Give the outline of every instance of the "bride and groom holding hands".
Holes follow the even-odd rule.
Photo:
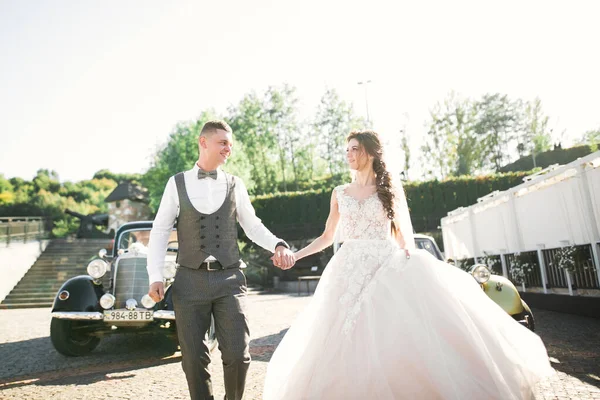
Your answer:
[[[243,181],[219,168],[231,155],[233,144],[232,130],[225,121],[209,121],[203,127],[198,140],[199,159],[192,169],[177,174],[168,180],[151,232],[148,258],[149,294],[156,302],[164,296],[162,269],[169,235],[176,222],[179,242],[177,278],[172,288],[183,367],[192,400],[213,399],[209,368],[210,356],[205,337],[213,319],[223,363],[226,400],[242,400],[250,358],[249,347],[250,337],[245,301],[247,287],[237,242],[238,222],[250,240],[273,253],[273,265],[283,269],[291,268],[297,260],[320,251],[331,245],[335,235],[343,245],[326,267],[314,296],[286,334],[270,360],[264,387],[264,399],[282,400],[311,399],[528,399],[536,382],[542,377],[552,373],[544,345],[539,337],[517,323],[483,293],[472,277],[420,250],[415,249],[409,210],[402,186],[393,180],[386,166],[381,141],[374,131],[356,131],[348,135],[346,149],[348,166],[353,171],[353,182],[335,188],[331,196],[330,211],[323,234],[303,249],[293,254],[286,242],[273,235],[256,216]]]

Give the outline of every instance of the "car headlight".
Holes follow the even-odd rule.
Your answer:
[[[163,274],[164,278],[169,279],[173,278],[176,274],[177,266],[175,262],[171,261],[168,261],[164,263]]]
[[[475,279],[478,283],[482,284],[486,282],[490,279],[491,274],[490,270],[486,266],[482,264],[479,264],[474,266],[472,270],[472,274]]]
[[[101,307],[105,309],[109,309],[113,307],[115,302],[115,298],[112,294],[108,293],[105,293],[100,299],[100,303]]]
[[[101,278],[105,274],[108,269],[108,265],[105,261],[98,259],[97,259],[90,262],[87,267],[87,271],[90,276],[95,279],[97,279]]]
[[[151,309],[155,306],[156,302],[147,294],[145,294],[141,299],[141,304],[147,309]]]

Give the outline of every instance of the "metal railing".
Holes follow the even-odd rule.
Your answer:
[[[493,274],[501,275],[503,274],[502,265],[502,260],[500,255],[488,255],[486,258],[482,257],[478,259],[478,263],[483,263],[487,265],[490,270]]]
[[[522,252],[518,256],[514,253],[507,253],[499,255],[489,255],[479,258],[477,262],[495,263],[498,256],[503,264],[503,275],[514,283],[517,287],[521,286],[525,292],[527,287],[542,288],[544,293],[548,293],[548,289],[567,289],[570,295],[574,295],[574,290],[600,290],[600,267],[594,263],[595,256],[594,251],[600,252],[600,242],[591,244],[574,246],[576,253],[573,257],[575,264],[574,271],[568,272],[556,264],[555,259],[557,254],[562,248],[545,249],[541,247],[537,250]],[[523,261],[533,265],[533,269],[523,275],[523,282],[516,282],[511,271],[518,257]],[[455,265],[463,269],[472,263],[472,259],[456,260]]]
[[[537,251],[530,251],[528,252],[521,252],[520,257],[526,260],[535,266],[532,271],[530,271],[524,275],[524,282],[527,287],[543,287],[540,265],[539,261],[537,259]],[[512,266],[515,263],[517,255],[513,254],[507,254],[505,257],[508,271],[509,271],[508,277],[517,287],[520,283],[513,280],[511,273],[510,273]]]
[[[46,235],[46,217],[0,217],[0,242],[4,242],[8,244],[13,241],[20,241],[27,242],[28,240],[41,238]]]
[[[552,249],[548,250],[543,250],[542,252],[546,268],[546,272],[547,288],[568,288],[568,284],[566,276],[564,270],[554,265],[553,266],[553,262],[554,256],[560,249]]]
[[[576,246],[583,256],[575,258],[577,271],[571,273],[572,287],[582,289],[600,289],[600,284],[599,279],[594,267],[591,249],[591,245],[585,245],[581,246]],[[554,287],[567,288],[568,284],[565,271],[555,265],[554,260],[555,255],[561,249],[551,249],[543,251],[546,268],[546,274],[549,287]]]

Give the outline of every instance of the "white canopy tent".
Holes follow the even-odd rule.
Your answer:
[[[525,178],[523,184],[502,192],[497,191],[479,199],[477,204],[449,212],[447,217],[442,218],[441,223],[446,258],[456,260],[481,257],[487,254],[498,255],[563,247],[567,245],[591,245],[595,265],[600,279],[600,263],[598,246],[600,242],[600,150],[566,165],[561,166],[555,165]]]

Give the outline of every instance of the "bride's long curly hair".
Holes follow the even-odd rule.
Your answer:
[[[382,204],[387,216],[391,221],[391,227],[393,235],[397,233],[397,228],[395,224],[395,213],[394,204],[395,196],[393,190],[391,175],[389,172],[383,159],[383,148],[379,136],[376,132],[369,130],[353,131],[347,136],[347,142],[353,139],[357,140],[367,154],[373,157],[373,169],[376,176],[376,189],[378,197]]]

